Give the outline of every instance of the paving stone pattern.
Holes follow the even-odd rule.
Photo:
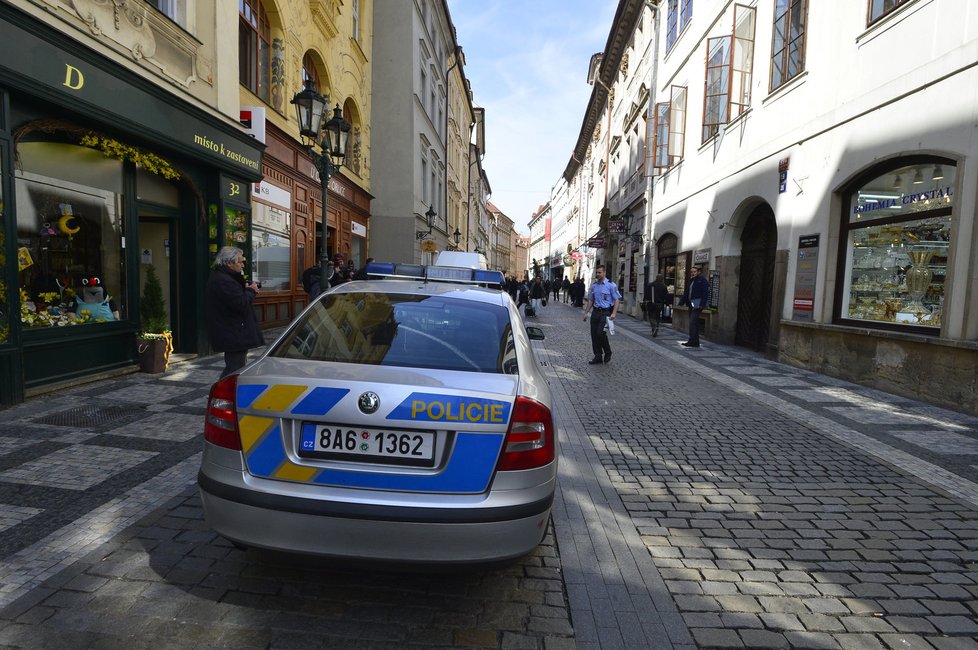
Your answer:
[[[972,488],[952,496],[925,483],[929,476],[948,469],[974,479],[974,468],[960,460],[977,442],[976,419],[927,406],[768,361],[750,352],[707,344],[699,350],[681,349],[682,336],[669,331],[652,340],[645,324],[624,317],[613,340],[613,363],[600,366],[586,366],[590,348],[584,328],[553,329],[563,348],[550,359],[565,368],[559,378],[604,467],[699,647],[940,648],[978,648],[978,514]],[[905,472],[838,441],[811,424],[826,416],[871,436],[880,448],[895,444],[921,458]],[[744,396],[756,390],[772,392],[787,406],[777,411]],[[717,381],[723,375],[729,378],[730,391]]]
[[[194,484],[200,449],[196,423],[223,362],[217,356],[184,363],[161,376],[131,375],[55,393],[0,412],[0,647],[273,647],[331,647],[666,648],[901,648],[978,649],[978,419],[772,362],[752,352],[705,342],[699,350],[682,349],[682,336],[664,327],[653,340],[645,323],[621,317],[610,364],[591,366],[588,333],[579,310],[554,302],[533,319],[549,336],[536,347],[554,390],[562,457],[552,527],[536,552],[509,565],[438,571],[331,562],[235,548],[206,529]],[[56,423],[95,408],[87,426]],[[100,417],[125,404],[127,417]]]

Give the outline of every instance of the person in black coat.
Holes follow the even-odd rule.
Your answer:
[[[667,286],[665,285],[663,275],[660,274],[655,277],[654,281],[647,285],[645,294],[646,308],[652,330],[652,336],[655,337],[658,331],[665,306],[670,303],[671,299]]]
[[[226,246],[219,251],[215,259],[215,267],[207,282],[205,290],[205,303],[208,334],[211,346],[216,351],[225,353],[225,367],[221,379],[247,365],[247,350],[264,344],[264,339],[258,326],[252,305],[260,290],[257,283],[246,281],[243,275],[244,261],[243,251],[237,247]]]

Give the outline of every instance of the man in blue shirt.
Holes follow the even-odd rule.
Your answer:
[[[690,268],[690,280],[686,287],[686,291],[681,303],[689,307],[689,324],[688,328],[689,336],[688,340],[681,345],[690,348],[700,347],[699,334],[700,315],[709,298],[709,282],[702,275],[702,266],[697,265]]]
[[[605,278],[605,269],[604,265],[597,265],[595,272],[595,280],[588,291],[584,308],[584,320],[587,320],[590,313],[590,333],[594,357],[587,363],[592,364],[608,363],[612,357],[612,352],[605,327],[608,320],[614,321],[621,299],[621,295],[615,283]]]

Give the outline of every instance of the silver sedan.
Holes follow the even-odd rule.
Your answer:
[[[204,454],[198,480],[207,522],[216,532],[241,545],[329,556],[414,562],[453,563],[479,562],[518,557],[531,551],[545,534],[555,490],[558,454],[550,391],[529,343],[544,336],[539,327],[525,327],[513,302],[498,286],[503,277],[497,272],[411,265],[375,264],[368,268],[371,279],[336,286],[312,303],[262,357],[241,372],[219,381],[211,390],[206,414]]]

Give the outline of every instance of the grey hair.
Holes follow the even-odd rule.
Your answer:
[[[215,267],[225,267],[235,262],[238,256],[244,256],[242,249],[231,246],[225,246],[220,249],[215,258]]]

